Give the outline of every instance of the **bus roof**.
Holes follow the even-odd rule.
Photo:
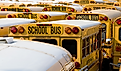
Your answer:
[[[42,13],[47,14],[51,16],[55,16],[62,15],[68,15],[68,13],[60,12],[39,12],[37,13]]]
[[[61,59],[64,58],[63,55],[67,55],[69,53],[66,53],[63,49],[62,50],[60,46],[57,46],[50,44],[39,42],[34,41],[22,40],[13,40],[13,42],[11,43],[3,44],[5,43],[0,44],[0,50],[3,50],[1,51],[0,52],[0,70],[4,70],[19,71],[46,71],[53,65]]]
[[[0,11],[0,15],[6,15],[12,13],[16,13],[18,12],[10,11]]]
[[[0,27],[13,26],[14,25],[25,24],[35,22],[37,22],[33,19],[29,19],[17,18],[1,18],[0,21]]]
[[[69,5],[57,4],[50,4],[53,6],[59,6],[57,5],[63,6],[67,6]]]
[[[69,3],[73,5],[71,6],[81,6],[79,4],[71,3]]]
[[[77,10],[81,10],[80,11],[84,8],[81,6],[74,6],[70,5],[67,7],[71,7]]]
[[[104,1],[102,0],[93,0],[97,3],[104,3]]]
[[[45,8],[43,7],[22,7],[24,8],[28,8],[32,11],[35,12],[38,11],[36,12],[40,12]],[[21,8],[20,6],[19,8]]]
[[[121,15],[121,12],[117,10],[103,10],[99,9],[97,10],[93,10],[88,12],[96,13],[103,14],[109,17],[110,19],[115,18]]]
[[[82,29],[86,28],[97,25],[101,24],[101,23],[97,21],[83,20],[60,20],[56,21],[46,22],[42,22],[40,23],[45,23],[58,24],[64,24],[71,25],[78,26]]]

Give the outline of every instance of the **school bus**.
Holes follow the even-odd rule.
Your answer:
[[[56,45],[61,46],[66,49],[71,53],[73,57],[73,61],[75,62],[75,67],[76,69],[74,71],[84,70],[95,71],[99,69],[99,56],[101,56],[101,54],[99,54],[99,51],[101,51],[101,32],[102,34],[101,27],[101,23],[97,21],[81,20],[62,20],[58,21],[44,22],[39,23],[35,23],[12,26],[9,28],[9,32],[8,36],[15,37],[13,38],[27,40],[38,41],[52,44]],[[17,28],[18,30],[20,26],[21,28],[21,32],[19,29],[17,32]],[[85,67],[86,65],[86,69]],[[13,29],[14,28],[16,29]]]
[[[121,6],[121,2],[114,2],[114,6]]]
[[[9,7],[34,7],[34,4],[38,4],[36,3],[30,3],[26,4],[22,3],[20,4],[10,4]],[[37,7],[36,5],[35,7]]]
[[[52,21],[59,20],[63,20],[67,17],[68,13],[58,12],[28,12],[30,13],[26,12],[28,13],[24,12],[20,12],[22,13],[16,13],[8,14],[7,13],[6,18],[23,18],[30,19],[34,19],[38,22],[43,22]]]
[[[28,7],[33,5],[31,4],[22,4],[24,3],[18,5],[12,4],[8,6],[10,7]]]
[[[1,11],[9,11],[22,12],[41,12],[43,9],[43,7],[1,7]]]
[[[9,25],[10,26],[12,26],[22,24],[27,24],[31,23],[36,22],[36,21],[32,19],[28,19],[16,18],[4,18],[0,19],[1,24],[0,25],[0,37],[3,36],[8,36]]]
[[[15,13],[17,12],[9,11],[4,11],[6,12],[0,11],[0,18],[6,18],[6,15],[9,14]]]
[[[0,3],[1,4],[4,6],[11,6],[9,7],[18,6],[20,3],[20,5],[23,4],[31,4],[33,2],[17,2],[5,1],[6,2],[2,1]]]
[[[43,11],[45,12],[46,11],[50,11],[63,12],[72,13],[77,12],[81,12],[83,8],[82,6],[71,6],[60,4],[52,4],[52,6],[44,7]]]
[[[104,4],[89,4],[84,6],[83,7],[82,12],[91,11],[91,10],[104,9],[109,9],[116,10],[118,9],[113,6]]]
[[[113,28],[114,26],[113,31],[113,48],[114,46],[113,51],[113,62],[114,64],[118,64],[119,57],[120,58],[121,58],[121,17],[119,17],[114,20]],[[113,65],[113,69],[120,69],[118,67],[114,67]],[[120,63],[121,63],[121,59],[120,59]]]
[[[5,1],[0,1],[0,6],[8,6],[9,4],[13,4],[17,2]]]
[[[75,3],[76,3],[80,5],[93,4],[104,4],[104,1],[100,0],[76,0],[72,2]]]
[[[113,45],[112,41],[113,35],[113,23],[115,19],[116,18],[120,16],[121,16],[121,12],[117,10],[103,10],[99,9],[101,10],[94,10],[90,11],[87,13],[88,12],[79,13],[75,13],[66,17],[67,20],[76,20],[74,19],[79,20],[91,20],[98,21],[102,23],[104,33],[103,31],[102,36],[103,49],[102,49],[105,54],[104,56],[104,60],[112,60],[112,56],[111,53],[112,55],[112,50],[113,46],[111,45]]]
[[[0,70],[17,71],[15,70],[19,71],[21,70],[38,71],[71,71],[73,70],[75,66],[74,67],[74,62],[72,60],[72,54],[71,56],[70,52],[63,48],[59,46],[54,45],[41,42],[25,40],[21,40],[13,39],[13,37],[0,37],[0,48],[2,48],[4,49],[1,49],[0,54],[1,60],[0,58],[0,63],[4,63],[2,64],[0,64]],[[37,61],[32,61],[35,60]],[[47,63],[46,65],[44,64]],[[50,51],[51,50],[53,51]]]

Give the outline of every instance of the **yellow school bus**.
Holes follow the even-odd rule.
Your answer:
[[[41,12],[43,9],[43,7],[1,7],[1,11],[9,11],[22,12]]]
[[[1,1],[0,4],[3,4],[5,6],[14,7],[16,7],[14,6],[19,7],[19,5],[28,5],[32,3],[33,2],[15,2],[7,1],[5,2]]]
[[[83,7],[82,12],[91,11],[91,10],[104,9],[109,9],[116,10],[118,9],[113,6],[104,4],[89,4],[84,6]]]
[[[14,4],[10,4],[9,7],[28,7],[33,5],[31,4],[22,4],[24,3],[18,5]]]
[[[6,12],[0,11],[0,18],[6,18],[6,15],[9,14],[15,13],[17,12],[9,11],[4,11]]]
[[[102,32],[100,31],[101,25],[101,23],[96,21],[82,20],[61,20],[59,21],[45,22],[29,24],[13,26],[9,28],[9,32],[10,32],[8,36],[15,37],[13,38],[27,40],[38,41],[52,44],[56,45],[61,46],[66,49],[71,53],[73,57],[73,61],[75,62],[75,68],[77,68],[73,71],[77,71],[81,70],[86,71],[84,70],[93,71],[98,71],[99,69],[99,56],[102,56],[99,53],[99,52],[101,49],[101,34]],[[17,30],[18,28],[18,31],[14,32],[14,30]],[[12,29],[15,28],[17,29]]]
[[[121,2],[114,2],[114,6],[121,6]]]
[[[113,49],[112,45],[113,45],[111,38],[113,37],[113,22],[115,19],[116,18],[120,16],[121,16],[121,12],[117,10],[103,10],[99,9],[101,10],[94,10],[90,11],[87,13],[88,12],[79,13],[75,13],[66,17],[67,20],[74,20],[72,19],[76,20],[74,19],[79,20],[91,20],[98,21],[102,23],[102,26],[104,26],[103,29],[104,32],[102,34],[102,43],[106,42],[105,43],[103,46],[104,58],[105,60],[109,59],[107,60],[112,60],[112,55],[111,57],[112,51],[112,47]]]
[[[3,37],[8,36],[9,32],[9,26],[12,26],[22,24],[28,24],[36,22],[36,21],[32,19],[28,19],[16,18],[3,18],[1,19],[0,20],[1,24],[0,25],[0,37]]]
[[[97,1],[93,0],[76,0],[72,3],[76,3],[80,5],[93,4],[104,4],[104,1],[100,0],[95,0]]]
[[[62,12],[72,13],[77,12],[81,12],[83,8],[82,6],[71,6],[60,4],[52,4],[52,6],[45,7],[43,10],[45,13],[45,11],[49,11]]]
[[[15,4],[17,2],[5,1],[0,1],[0,6],[5,7],[3,6],[7,6],[7,7],[11,4]]]
[[[114,64],[118,64],[118,61],[120,57],[121,59],[121,17],[119,17],[115,19],[113,26],[114,27],[113,30],[113,48],[114,46],[113,51],[113,62]],[[113,65],[113,69],[120,69],[118,67],[114,67]],[[120,61],[121,61],[121,60],[120,60]]]
[[[16,13],[8,14],[7,13],[6,18],[23,18],[30,19],[34,19],[38,22],[42,22],[51,21],[59,20],[63,20],[67,17],[68,13],[58,12],[28,12],[30,13],[26,12],[22,12],[20,13]]]

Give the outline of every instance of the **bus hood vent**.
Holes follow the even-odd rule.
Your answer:
[[[3,43],[9,43],[13,42],[13,37],[0,37],[0,44]]]

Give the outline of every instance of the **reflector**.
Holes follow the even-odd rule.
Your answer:
[[[74,27],[72,30],[73,33],[76,34],[80,31],[79,30],[77,27]]]
[[[69,20],[73,19],[69,16],[66,18]]]
[[[8,15],[8,18],[12,18],[12,16],[10,15]]]
[[[75,68],[78,68],[76,69],[80,68],[80,63],[79,62],[75,62]]]
[[[106,21],[108,20],[108,17],[105,16],[103,19]]]
[[[21,26],[18,27],[18,32],[21,33],[25,32],[24,31],[24,28]]]
[[[65,31],[67,34],[71,34],[71,28],[70,27],[66,27],[65,30]]]
[[[17,33],[17,29],[14,25],[11,29],[11,31],[13,34]]]

